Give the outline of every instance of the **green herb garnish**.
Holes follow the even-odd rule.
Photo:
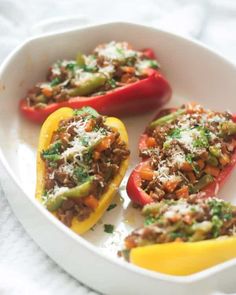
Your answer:
[[[86,115],[84,114],[89,115],[92,116],[90,117],[97,118],[99,115],[99,113],[94,109],[88,106],[84,107],[80,108],[82,109],[75,109],[73,112],[75,116]]]
[[[194,140],[193,145],[195,147],[201,148],[205,148],[209,146],[209,130],[206,129],[201,127],[197,127],[197,130],[198,128],[200,135],[199,133],[199,137],[198,137]]]
[[[109,85],[113,88],[116,88],[116,81],[114,79],[110,79],[107,81]]]
[[[107,211],[109,211],[113,209],[118,205],[114,203],[112,205],[111,203],[107,209]]]
[[[160,68],[160,64],[155,60],[148,60],[149,66],[151,68],[156,69]]]
[[[50,147],[46,150],[42,151],[41,155],[43,159],[46,159],[44,160],[55,162],[59,160],[60,158],[61,140],[60,142],[59,140],[54,143],[50,145]]]
[[[169,136],[172,138],[176,138],[177,139],[181,138],[181,132],[182,130],[178,128],[177,128],[173,130],[172,130]]]
[[[223,223],[217,215],[215,215],[212,217],[212,221],[211,219],[213,226],[212,230],[213,234],[214,239],[215,238],[219,236],[220,235],[220,231],[223,224]]]
[[[82,139],[81,137],[81,141],[82,145],[87,147],[89,144],[89,139],[87,137],[83,137]]]
[[[77,183],[83,183],[87,181],[89,177],[89,175],[85,168],[84,168],[80,166],[78,167],[76,167],[74,171],[74,177],[77,181]]]
[[[147,226],[152,224],[156,222],[156,218],[153,217],[153,216],[150,216],[146,217],[146,218],[144,222],[144,225]]]
[[[69,63],[66,65],[66,69],[68,69],[72,71],[75,69],[76,65],[76,63]]]
[[[95,72],[97,69],[97,67],[95,66],[88,65],[84,65],[83,68],[84,71],[89,72]]]
[[[104,224],[104,232],[109,233],[109,234],[113,233],[114,229],[114,225],[110,224]]]
[[[59,77],[55,77],[50,83],[50,87],[51,85],[52,87],[58,85],[61,81]]]

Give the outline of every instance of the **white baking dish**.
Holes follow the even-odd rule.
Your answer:
[[[183,277],[177,277],[165,275],[144,270],[124,262],[116,256],[116,252],[119,248],[121,239],[138,221],[135,210],[130,208],[125,190],[125,179],[120,190],[120,195],[125,199],[124,203],[117,195],[116,200],[118,206],[106,214],[94,230],[81,237],[73,233],[56,219],[39,204],[34,198],[35,176],[35,155],[39,130],[38,126],[32,124],[21,117],[18,110],[18,101],[34,83],[44,79],[47,68],[55,60],[61,58],[73,58],[77,51],[88,52],[97,44],[112,40],[127,40],[137,48],[151,47],[155,50],[163,69],[173,88],[174,94],[171,105],[178,105],[187,99],[197,101],[208,107],[219,110],[236,110],[236,102],[235,98],[236,88],[236,68],[226,60],[202,45],[175,35],[151,28],[134,24],[124,23],[109,23],[36,38],[27,41],[16,49],[1,66],[0,73],[0,153],[1,165],[9,180],[3,184],[10,203],[15,213],[28,232],[46,253],[67,271],[79,280],[89,286],[106,294],[140,295],[145,293],[149,295],[160,294],[212,294],[217,291],[228,292],[233,292],[236,267],[236,260],[232,260],[194,275]],[[139,135],[148,121],[152,118],[153,113],[124,119],[128,129],[132,154],[130,169],[137,161],[137,143]],[[236,174],[234,172],[222,192],[230,201],[235,202],[233,182]],[[103,232],[103,223],[114,223],[116,229],[114,235],[109,235]]]

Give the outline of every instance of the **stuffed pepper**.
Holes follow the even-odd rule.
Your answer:
[[[217,194],[220,189],[231,172],[236,163],[236,128],[235,117],[231,114],[227,112],[216,112],[204,109],[199,105],[189,104],[177,109],[170,109],[162,111],[155,120],[150,123],[145,132],[141,137],[139,146],[142,161],[133,171],[128,181],[127,190],[129,197],[136,203],[143,205],[152,202],[157,202],[163,199],[171,199],[188,198],[189,195],[198,193],[203,197],[213,196]]]
[[[121,182],[127,169],[129,153],[128,146],[128,138],[126,130],[122,122],[116,118],[100,116],[94,109],[87,107],[73,111],[71,108],[62,108],[53,113],[45,122],[42,127],[39,141],[37,165],[37,179],[36,198],[61,221],[77,233],[82,234],[92,227],[102,215],[109,205]]]
[[[98,111],[109,115],[134,114],[139,113],[156,108],[164,104],[170,98],[171,92],[169,84],[160,72],[160,66],[155,57],[154,52],[150,49],[139,51],[135,50],[126,42],[112,42],[97,46],[91,54],[86,55],[79,52],[75,60],[60,60],[54,63],[49,69],[46,82],[37,83],[34,88],[29,91],[26,97],[20,103],[20,108],[23,114],[29,119],[39,123],[43,122],[50,113],[61,107],[79,108],[85,106],[89,106],[93,107]]]
[[[236,257],[236,207],[217,198],[199,199],[193,197],[188,199],[170,200],[164,200],[158,203],[147,204],[142,211],[145,218],[145,225],[142,227],[133,231],[125,240],[125,249],[120,253],[133,264],[151,270],[173,275],[188,275],[194,273]]]

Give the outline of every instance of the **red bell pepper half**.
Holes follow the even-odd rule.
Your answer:
[[[143,157],[141,162],[135,167],[130,176],[128,180],[127,187],[127,193],[130,198],[133,202],[142,206],[153,202],[154,201],[151,196],[144,191],[141,186],[142,179],[140,175],[140,170],[149,170],[150,166],[148,157]],[[205,198],[212,197],[218,194],[232,172],[236,165],[236,148],[231,157],[230,163],[221,171],[217,177],[216,176],[213,182],[212,182],[200,191],[199,196]],[[140,136],[139,147],[140,151],[141,151],[147,148],[147,140],[148,136],[145,132]],[[160,111],[154,119],[155,120],[161,117],[166,115],[168,113],[177,111],[174,108],[172,109],[165,109],[164,112]],[[233,115],[233,121],[236,122],[236,115]]]
[[[132,172],[129,178],[127,185],[127,193],[130,198],[133,202],[142,206],[153,202],[153,200],[150,195],[147,194],[141,187],[141,177],[139,173],[140,170],[144,168],[148,165],[148,160],[140,162]],[[236,151],[235,151],[231,159],[231,163],[224,168],[215,180],[202,190],[200,196],[201,196],[205,198],[212,197],[218,194],[219,191],[223,186],[227,180],[234,168],[236,164]]]
[[[172,91],[168,82],[165,78],[159,71],[152,69],[146,69],[147,77],[136,82],[128,84],[124,86],[116,88],[113,90],[108,91],[104,94],[96,96],[84,97],[79,96],[70,98],[69,100],[56,103],[52,103],[42,108],[37,108],[29,105],[26,99],[20,99],[20,110],[26,118],[37,123],[41,123],[52,113],[61,107],[80,108],[84,106],[89,106],[95,108],[99,113],[111,116],[124,115],[133,115],[149,111],[162,106],[170,99]],[[148,58],[155,58],[154,52],[150,49],[145,49],[144,52]]]

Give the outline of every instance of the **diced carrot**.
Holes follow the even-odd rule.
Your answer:
[[[182,187],[175,192],[176,196],[179,198],[187,198],[189,195],[189,190],[188,186],[184,186]]]
[[[148,148],[155,147],[156,145],[156,141],[154,137],[148,137],[146,141],[146,144]]]
[[[174,191],[177,186],[179,182],[179,180],[168,180],[168,181],[164,183],[164,187],[166,191],[171,193],[172,192]]]
[[[121,83],[128,83],[129,79],[130,81],[131,75],[127,73],[123,75],[122,75],[121,79]]]
[[[154,171],[149,168],[146,167],[144,168],[139,171],[139,176],[140,174],[141,179],[151,181],[153,179],[154,175]]]
[[[100,152],[105,150],[109,148],[110,148],[111,145],[114,140],[114,136],[108,136],[106,137],[97,145],[96,150]]]
[[[177,222],[181,219],[181,215],[176,213],[176,214],[168,218],[169,220],[173,222]]]
[[[42,87],[42,94],[47,97],[51,97],[53,93],[53,92],[52,88],[48,87],[44,87],[43,89]]]
[[[191,172],[193,169],[191,164],[187,162],[183,162],[181,165],[181,170],[188,172]]]
[[[94,160],[98,160],[100,157],[100,152],[99,152],[95,150],[93,153],[93,158]]]
[[[194,108],[197,104],[196,102],[190,102],[186,105],[187,111],[187,112],[191,114],[193,112]]]
[[[191,183],[194,183],[196,179],[196,178],[193,172],[189,172],[188,171],[187,176]]]
[[[230,163],[230,159],[228,155],[227,154],[223,154],[219,159],[219,163],[220,162],[222,166],[224,166]]]
[[[85,130],[87,132],[91,132],[93,130],[95,123],[96,122],[92,119],[90,120],[86,123]]]
[[[94,197],[96,196],[91,195],[87,196],[84,200],[84,204],[90,208],[94,210],[98,207],[99,203],[99,201]]]
[[[132,74],[135,72],[135,68],[134,67],[124,66],[123,65],[122,70],[127,73]]]
[[[216,167],[209,165],[207,165],[204,171],[208,174],[213,175],[211,176],[217,177],[219,175],[220,171],[220,169]]]
[[[202,170],[204,168],[205,164],[205,162],[201,159],[200,158],[197,162],[197,164],[200,170]]]
[[[130,238],[126,238],[125,241],[125,246],[127,249],[131,249],[137,246],[136,245],[136,244],[134,240]]]
[[[188,214],[183,217],[183,221],[188,224],[191,224],[192,222],[192,216],[191,218],[190,214]]]

